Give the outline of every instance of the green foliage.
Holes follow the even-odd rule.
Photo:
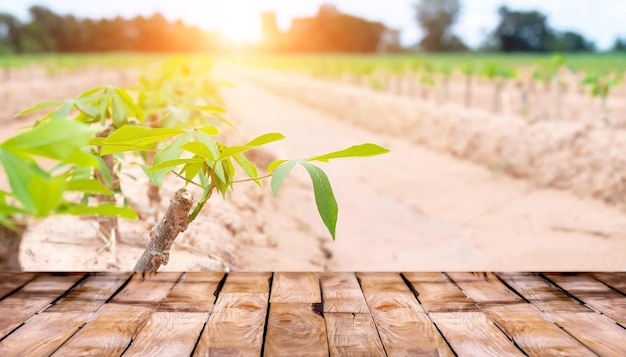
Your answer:
[[[85,150],[95,131],[85,124],[69,121],[47,121],[0,143],[0,164],[9,181],[11,192],[1,192],[0,197],[0,224],[14,228],[14,221],[20,217],[30,217],[39,218],[59,214],[117,216],[135,219],[136,213],[128,208],[109,205],[88,206],[66,200],[65,193],[76,192],[87,195],[96,193],[110,194],[109,190],[97,181],[84,178],[82,174],[85,168],[89,170],[96,170],[99,162]],[[53,159],[61,164],[48,172],[36,163],[37,158]]]

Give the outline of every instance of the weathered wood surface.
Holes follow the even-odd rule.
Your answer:
[[[328,356],[626,356],[626,273],[407,273],[161,273],[144,275],[137,273],[0,273],[0,356]]]

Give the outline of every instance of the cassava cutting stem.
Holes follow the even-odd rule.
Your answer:
[[[159,223],[150,231],[150,241],[148,246],[134,267],[134,271],[141,272],[156,272],[161,265],[166,265],[169,260],[169,251],[178,234],[186,230],[189,223],[189,213],[193,205],[193,196],[190,192],[183,188],[178,190],[170,200],[170,204],[165,214]]]

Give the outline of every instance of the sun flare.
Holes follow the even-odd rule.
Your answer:
[[[202,15],[205,28],[211,28],[219,30],[225,37],[238,44],[246,42],[255,42],[259,40],[261,36],[260,22],[260,12],[251,2],[245,1],[230,1],[216,3],[211,2],[211,6],[203,5],[188,9],[196,12],[192,15],[197,18]]]

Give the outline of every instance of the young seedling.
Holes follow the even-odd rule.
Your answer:
[[[482,75],[490,80],[494,81],[494,91],[493,104],[492,109],[494,113],[499,113],[502,109],[502,90],[507,80],[515,78],[516,72],[512,69],[505,67],[501,67],[494,63],[489,63],[483,68]]]
[[[216,191],[225,198],[228,191],[237,183],[252,181],[261,186],[260,179],[272,177],[271,186],[273,193],[277,194],[282,183],[294,166],[301,165],[306,169],[312,179],[316,203],[320,215],[334,240],[338,209],[329,180],[323,170],[310,162],[316,161],[327,162],[332,159],[348,157],[363,157],[381,155],[389,150],[370,143],[351,147],[347,149],[331,153],[298,160],[281,160],[270,163],[267,168],[268,175],[258,177],[258,168],[244,156],[245,152],[285,138],[281,133],[271,133],[262,135],[243,145],[235,146],[228,146],[215,140],[214,136],[218,134],[217,128],[211,126],[187,131],[171,128],[151,128],[132,126],[125,126],[98,143],[102,148],[102,155],[126,151],[157,151],[153,165],[148,169],[154,180],[171,170],[184,181],[184,187],[177,191],[161,221],[152,229],[150,243],[134,269],[138,271],[155,271],[169,260],[169,249],[180,232],[185,231],[189,223],[195,220],[206,203]],[[194,201],[192,195],[185,188],[189,183],[202,188],[202,195],[198,201]],[[242,180],[236,180],[237,171],[235,165],[239,166],[247,178]],[[161,150],[157,143],[168,139],[168,144]]]
[[[594,98],[600,96],[604,122],[607,127],[611,126],[611,121],[608,108],[608,97],[612,88],[620,84],[624,74],[617,72],[593,72],[587,74],[583,80],[583,85],[588,86],[590,95]]]
[[[133,210],[110,203],[99,202],[95,205],[89,202],[87,196],[93,194],[111,195],[110,190],[98,181],[92,179],[92,171],[99,168],[97,157],[83,150],[96,132],[88,125],[73,121],[47,121],[0,143],[0,165],[8,179],[11,192],[0,191],[0,270],[21,270],[19,259],[19,250],[24,230],[32,219],[43,218],[60,214],[85,215],[95,215],[103,217],[114,217],[137,218]],[[59,164],[48,171],[36,163],[39,157]],[[77,192],[84,195],[82,201],[74,202],[68,199],[66,193]]]

